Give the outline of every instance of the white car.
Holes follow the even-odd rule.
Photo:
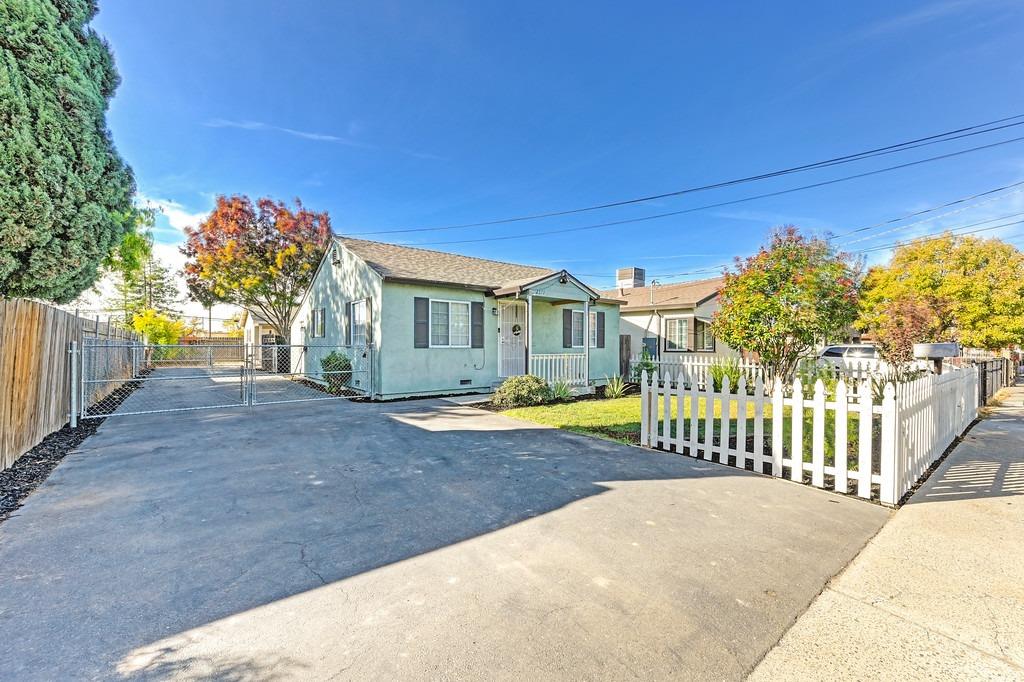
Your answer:
[[[867,344],[857,344],[855,345],[834,345],[825,347],[819,357],[822,360],[840,368],[852,368],[858,366],[878,365],[881,361],[880,354],[875,346]]]

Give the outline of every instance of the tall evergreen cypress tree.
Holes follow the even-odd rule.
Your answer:
[[[0,229],[0,296],[34,297],[67,303],[95,282],[101,264],[134,228],[134,177],[114,148],[105,120],[108,103],[119,82],[108,45],[87,25],[98,9],[94,0],[0,0]]]

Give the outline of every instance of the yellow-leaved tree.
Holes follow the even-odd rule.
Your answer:
[[[858,326],[874,335],[884,350],[888,344],[897,352],[906,353],[906,346],[915,342],[956,341],[967,347],[997,350],[1024,343],[1024,254],[1013,246],[997,239],[983,239],[946,233],[940,237],[916,240],[897,247],[888,265],[871,268],[864,281]]]
[[[173,319],[153,309],[145,309],[134,316],[132,323],[133,329],[144,336],[148,343],[156,345],[173,345],[178,343],[179,339],[188,332],[188,327],[183,321]]]

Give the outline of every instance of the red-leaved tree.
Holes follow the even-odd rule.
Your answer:
[[[331,238],[330,220],[326,212],[317,213],[305,209],[297,198],[293,210],[281,202],[266,198],[258,199],[255,204],[246,196],[219,196],[212,212],[198,227],[186,229],[187,240],[181,251],[188,258],[184,271],[187,284],[193,298],[206,304],[216,301],[238,305],[262,317],[283,337],[288,338],[291,321],[300,299],[310,282]]]
[[[725,271],[725,283],[720,296],[720,307],[712,319],[715,335],[734,348],[756,352],[766,371],[766,378],[770,384],[791,378],[798,365],[800,358],[810,352],[818,342],[841,338],[857,315],[859,266],[849,255],[835,250],[827,240],[804,236],[794,226],[786,226],[773,232],[769,243],[752,256],[736,260],[735,269]]]
[[[870,322],[865,328],[871,333],[884,359],[894,367],[901,369],[914,360],[913,347],[915,343],[936,341],[940,339],[942,330],[941,313],[935,312],[944,308],[940,302],[928,302],[924,297],[908,295],[887,301],[875,308]]]

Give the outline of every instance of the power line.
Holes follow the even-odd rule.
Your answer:
[[[651,215],[575,227],[468,239],[408,243],[407,246],[427,246],[502,241],[583,231],[648,221],[749,202],[761,199],[779,196],[862,178],[955,157],[1024,140],[1023,136],[945,154],[865,172],[787,189],[770,192],[717,203]]]
[[[937,210],[960,204],[980,197],[987,196],[1024,185],[1023,180],[953,200],[931,207],[869,225],[860,227],[835,235],[828,236],[826,240],[831,241],[839,238],[873,229],[878,227],[895,223],[914,217],[927,214]],[[952,215],[960,213],[967,209],[972,208],[1004,198],[1008,195],[998,197],[994,197],[985,201],[969,204],[956,211],[952,211],[940,214],[873,235],[869,239]],[[647,260],[719,255],[723,254],[682,254],[677,256],[651,257]],[[614,279],[613,275],[590,273],[576,273],[582,276]],[[1010,194],[1014,194],[1024,191],[1023,187]],[[855,243],[862,240],[855,240],[847,243]]]
[[[900,240],[887,244],[849,252],[853,254],[863,254],[883,250],[891,249],[902,244],[932,241],[943,237],[947,232],[958,236],[983,232],[1024,223],[1023,220],[961,232],[961,230],[996,221],[1024,215],[1024,211],[964,225],[944,228],[939,233],[927,233],[913,238],[909,241]],[[652,277],[667,278],[685,276],[697,274],[707,274],[711,272],[719,272],[728,265],[724,264],[685,272],[653,274]]]
[[[845,248],[853,244],[874,240],[886,235],[926,223],[932,222],[939,219],[962,213],[978,206],[983,205],[1010,195],[1003,196],[992,199],[965,206],[956,210],[950,211],[892,228],[883,231],[875,234],[848,241],[841,245]],[[1016,190],[1011,194],[1017,194],[1024,190]]]
[[[931,207],[867,226],[857,228],[837,235],[829,236],[830,241],[854,234],[866,231],[905,220],[914,217],[926,214],[979,198],[1024,185],[1024,181],[1020,181],[951,201],[940,205]],[[890,231],[884,231],[868,237],[868,239],[877,237],[895,230],[901,229],[958,213],[969,208],[975,207],[1006,197],[995,197],[988,200],[965,206],[959,210],[937,215],[930,218],[905,225]],[[855,243],[862,240],[854,240],[847,243]],[[1014,194],[1022,190],[1018,190],[1009,194]]]
[[[955,236],[961,236],[979,233],[1011,226],[1015,225],[1024,224],[1024,219],[1011,222],[963,232],[953,232],[949,229],[943,230],[942,234],[926,238],[915,238],[909,242],[896,242],[881,246],[864,249],[854,252],[862,254],[882,250],[890,249],[904,243],[924,243],[944,238],[946,231]],[[1024,215],[1024,212],[1013,214],[1015,216]]]
[[[884,155],[1000,130],[1024,124],[1024,121],[1006,123],[1024,117],[1024,113],[886,146],[811,163],[749,176],[678,190],[577,208],[531,214],[506,218],[467,223],[428,227],[391,229],[348,233],[352,236],[450,230],[489,226],[569,215],[647,202],[699,192],[723,188],[766,179],[853,162]]]

